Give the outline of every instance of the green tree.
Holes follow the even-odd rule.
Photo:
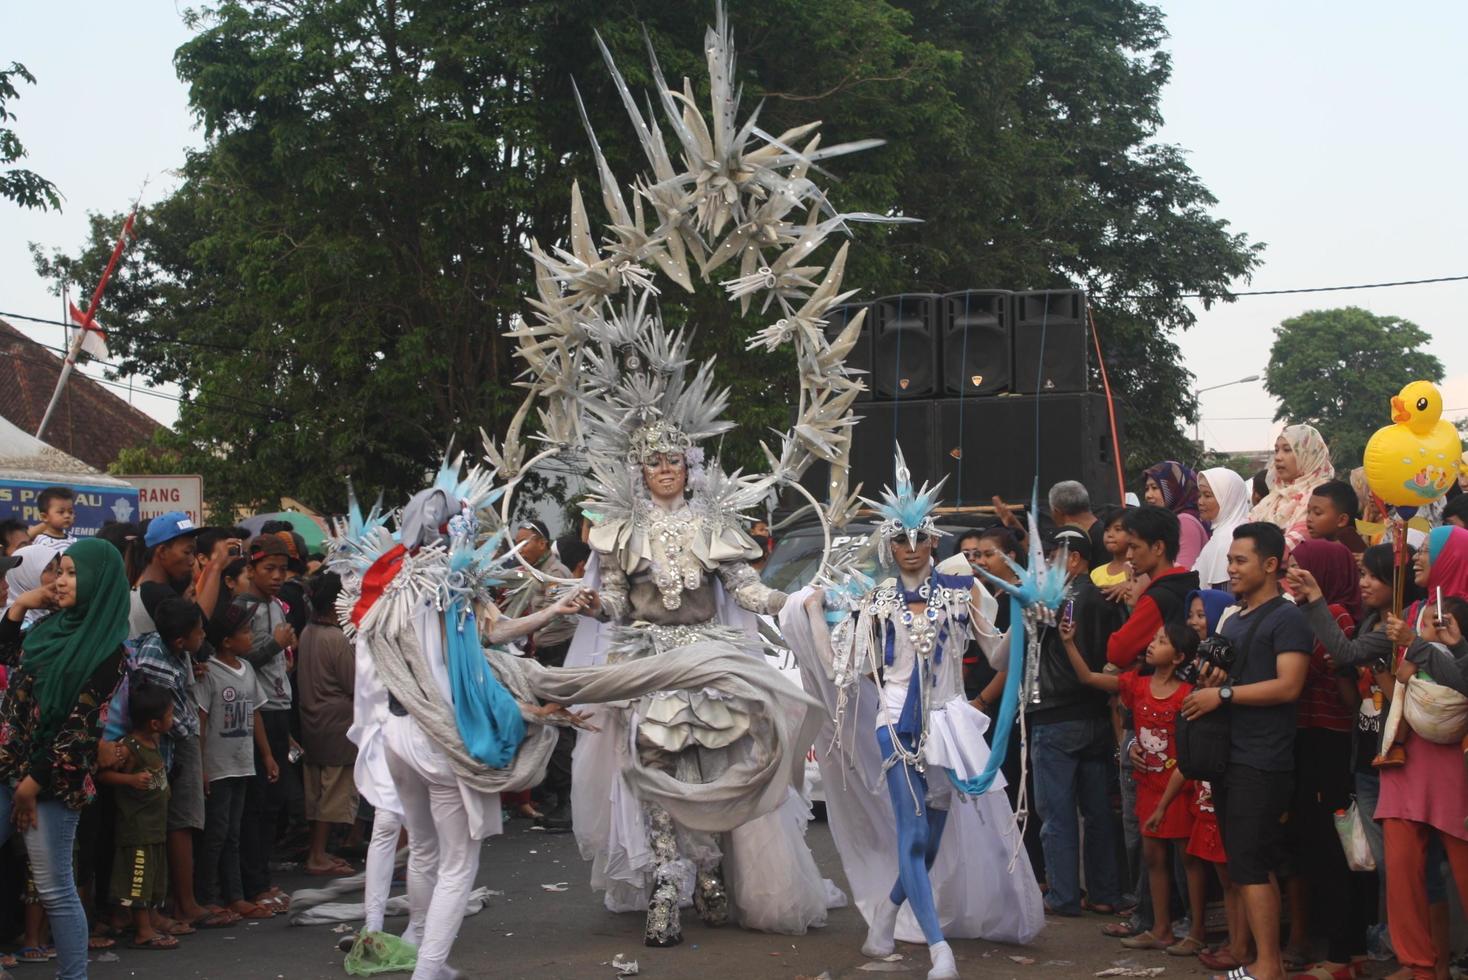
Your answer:
[[[194,16],[197,33],[175,56],[207,144],[183,163],[183,186],[149,213],[102,310],[123,368],[184,387],[178,434],[190,464],[242,503],[290,493],[326,510],[340,504],[342,475],[396,494],[417,484],[450,432],[464,445],[501,428],[518,403],[517,365],[502,334],[533,281],[527,241],[554,242],[565,233],[571,180],[596,183],[571,88],[575,78],[615,174],[629,181],[642,157],[593,40],[599,30],[634,88],[648,85],[643,29],[671,79],[702,76],[702,34],[713,5],[675,0],[454,3],[450,0],[225,0]],[[1228,283],[1251,272],[1259,249],[1210,213],[1214,202],[1176,148],[1156,143],[1159,96],[1170,72],[1161,13],[1135,0],[826,0],[744,0],[731,12],[748,107],[764,99],[760,124],[770,132],[819,117],[828,142],[881,135],[887,147],[837,162],[839,206],[926,217],[925,224],[859,228],[845,282],[868,295],[978,287],[1090,289],[1134,468],[1186,451],[1176,416],[1192,419],[1191,381],[1172,338],[1194,320],[1183,298],[1227,299]],[[735,464],[757,462],[757,441],[788,422],[794,371],[783,356],[745,353],[744,338],[760,323],[706,288],[689,298],[664,290],[664,316],[699,325],[702,351],[717,354],[740,427],[722,447]],[[41,271],[87,285],[117,226],[105,217],[80,255],[36,256]]]
[[[24,208],[60,209],[61,197],[54,184],[33,171],[17,168],[0,169],[0,198],[5,198]],[[35,85],[35,78],[22,63],[12,62],[8,68],[0,71],[0,124],[9,123],[18,117],[7,103],[12,103],[19,98],[16,80]],[[13,164],[28,155],[14,129],[0,125],[0,165]]]
[[[1265,389],[1280,401],[1275,419],[1314,425],[1325,438],[1338,470],[1360,465],[1365,444],[1377,429],[1390,422],[1389,400],[1412,380],[1442,381],[1443,367],[1438,358],[1423,349],[1431,337],[1417,325],[1398,317],[1374,314],[1357,306],[1308,312],[1282,322],[1276,329],[1265,378]]]

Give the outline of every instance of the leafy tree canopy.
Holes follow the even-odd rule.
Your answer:
[[[54,183],[27,169],[2,167],[22,159],[28,154],[15,131],[6,124],[17,118],[12,106],[19,97],[16,80],[35,85],[35,78],[22,63],[12,62],[9,67],[0,71],[0,197],[11,201],[21,207],[31,209],[60,209],[61,197]]]
[[[1422,379],[1441,382],[1444,368],[1438,358],[1423,349],[1431,337],[1417,325],[1395,316],[1377,315],[1356,306],[1307,312],[1282,322],[1276,330],[1265,378],[1265,389],[1280,401],[1275,420],[1313,424],[1326,440],[1338,470],[1360,466],[1366,442],[1377,429],[1390,423],[1389,401],[1409,382]]]
[[[670,78],[701,78],[702,34],[713,5],[679,0],[527,2],[431,0],[224,0],[195,15],[196,36],[177,51],[176,64],[208,142],[184,162],[182,187],[150,211],[103,307],[123,369],[183,385],[187,400],[171,443],[224,505],[291,494],[328,510],[341,504],[343,474],[396,494],[416,486],[451,432],[462,446],[502,427],[520,398],[504,329],[533,281],[527,241],[555,242],[565,233],[571,180],[596,181],[571,89],[575,78],[615,174],[630,181],[641,156],[593,41],[599,30],[634,88],[648,85],[643,28]],[[925,224],[859,228],[845,280],[868,296],[972,287],[1047,288],[1081,285],[1090,290],[1134,465],[1186,452],[1176,415],[1191,419],[1195,405],[1173,336],[1194,321],[1183,296],[1227,299],[1227,284],[1253,269],[1260,249],[1211,213],[1215,202],[1176,147],[1156,143],[1159,97],[1170,71],[1161,12],[1136,0],[742,0],[732,12],[747,106],[765,99],[760,124],[769,131],[820,118],[827,142],[881,136],[889,145],[839,162],[838,206],[923,217]],[[664,315],[699,325],[701,350],[717,353],[739,427],[723,448],[734,463],[750,463],[769,427],[787,424],[794,371],[782,357],[744,352],[743,339],[759,324],[709,289],[687,298],[665,289]],[[118,222],[103,218],[80,255],[37,256],[42,272],[87,286],[102,267]]]

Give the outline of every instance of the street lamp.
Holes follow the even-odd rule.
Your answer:
[[[1203,393],[1236,385],[1260,381],[1260,375],[1254,374],[1237,380],[1202,388],[1195,391],[1195,399]],[[1195,441],[1198,445],[1201,454],[1202,448],[1200,429],[1201,425],[1201,412],[1195,419]]]

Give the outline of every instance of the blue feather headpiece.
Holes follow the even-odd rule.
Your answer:
[[[896,489],[884,488],[880,502],[861,497],[862,501],[875,510],[882,519],[877,532],[889,543],[898,536],[905,535],[910,546],[916,547],[916,535],[923,534],[934,539],[945,535],[934,523],[933,512],[937,505],[937,494],[947,477],[930,487],[925,482],[919,491],[914,492],[910,472],[899,444],[895,456],[895,477]]]

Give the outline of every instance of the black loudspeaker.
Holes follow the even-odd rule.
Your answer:
[[[967,290],[943,296],[945,327],[941,356],[943,368],[944,392],[949,395],[988,395],[1008,391],[1011,387],[1012,355],[1011,292],[1006,290]]]
[[[910,470],[918,486],[925,480],[935,480],[939,465],[935,438],[938,401],[873,403],[863,407],[861,420],[853,430],[850,454],[849,489],[861,484],[863,496],[876,497],[884,486],[892,485],[894,478],[894,445],[900,444]],[[826,501],[830,494],[830,466],[817,460],[800,481],[819,500]]]
[[[1016,292],[1013,296],[1014,325],[1013,391],[1026,394],[1043,393],[1086,392],[1089,386],[1089,352],[1086,322],[1086,295],[1080,290]]]
[[[874,313],[867,304],[845,304],[830,308],[825,315],[825,335],[828,341],[834,341],[839,335],[862,310],[868,311],[856,341],[845,361],[848,368],[861,372],[861,379],[867,387],[857,397],[856,401],[869,401],[872,397],[873,341]]]
[[[1098,393],[1067,394],[937,401],[939,475],[948,474],[942,497],[953,505],[987,504],[996,493],[1010,503],[1029,503],[1038,472],[1042,508],[1048,487],[1061,480],[1077,479],[1088,488],[1094,505],[1120,502],[1113,448],[1105,397]]]
[[[875,399],[912,399],[933,397],[938,393],[939,385],[937,348],[942,331],[942,298],[936,294],[907,293],[873,301],[868,317],[875,317],[874,331],[872,387]]]

